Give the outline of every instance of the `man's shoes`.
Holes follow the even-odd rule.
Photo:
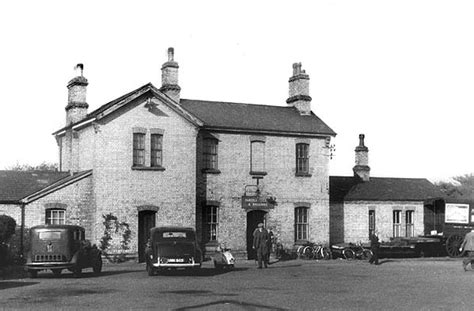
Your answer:
[[[260,266],[258,267],[256,268],[258,269],[262,269],[262,267]]]
[[[463,263],[463,268],[466,273],[467,270],[467,264]]]

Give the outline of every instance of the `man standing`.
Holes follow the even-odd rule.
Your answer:
[[[378,237],[376,233],[374,231],[370,236],[369,238],[371,243],[371,250],[373,254],[369,261],[370,264],[374,263],[375,265],[379,265],[379,249],[380,245]]]
[[[464,271],[467,271],[467,265],[471,263],[471,268],[474,261],[474,229],[471,230],[471,231],[466,234],[464,239],[459,249],[462,253],[463,250],[468,252],[468,257],[463,260],[463,267]]]
[[[268,265],[268,260],[267,256],[268,250],[268,244],[269,236],[267,231],[264,227],[263,223],[259,223],[257,228],[254,232],[253,244],[253,248],[255,249],[257,254],[258,268],[261,269],[262,267],[262,261],[264,266],[266,269]]]

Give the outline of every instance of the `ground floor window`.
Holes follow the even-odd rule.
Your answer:
[[[375,219],[375,210],[369,210],[369,237],[373,234],[375,233],[375,224],[376,226]]]
[[[414,211],[412,210],[407,210],[406,213],[406,237],[413,237],[414,235],[414,221],[413,217],[414,215]]]
[[[203,231],[204,242],[217,241],[218,239],[219,214],[219,207],[217,206],[205,206],[204,209],[203,214],[204,226]]]
[[[295,208],[295,240],[307,240],[309,235],[308,213],[308,208],[306,207],[299,207]]]
[[[401,221],[400,223],[401,215],[401,211],[399,210],[394,210],[393,213],[393,237],[400,237],[401,229]]]
[[[46,220],[46,224],[65,224],[65,210],[63,209],[47,209],[45,218]]]

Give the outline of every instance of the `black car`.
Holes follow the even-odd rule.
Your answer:
[[[91,267],[96,274],[101,272],[102,268],[102,259],[100,250],[95,245],[91,246],[91,243],[85,239],[85,231],[83,227],[72,225],[41,225],[30,228],[30,249],[27,254],[25,267],[30,277],[33,278],[37,277],[38,271],[50,269],[56,275],[61,274],[62,270],[66,269],[74,273],[76,277],[81,275],[82,269]]]
[[[159,271],[167,269],[197,269],[201,267],[202,261],[202,252],[197,241],[195,230],[190,227],[155,227],[150,230],[150,238],[146,250],[146,267],[148,275],[152,276]]]

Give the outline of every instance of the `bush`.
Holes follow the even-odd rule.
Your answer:
[[[16,225],[16,221],[11,217],[6,215],[0,215],[0,244],[5,243],[7,243],[11,237],[15,232]]]

